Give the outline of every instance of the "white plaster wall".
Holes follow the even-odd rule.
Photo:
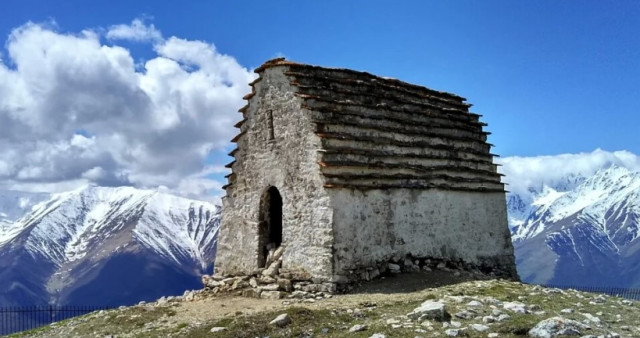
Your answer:
[[[302,109],[300,99],[294,96],[295,87],[291,87],[283,72],[287,67],[267,68],[261,75],[262,80],[255,84],[256,95],[251,99],[244,128],[248,131],[240,139],[233,171],[237,176],[235,182],[227,189],[227,195],[223,200],[222,218],[215,271],[232,274],[247,274],[257,269],[258,253],[258,230],[260,197],[271,186],[277,187],[283,199],[283,268],[296,270],[317,277],[329,279],[332,274],[332,212],[328,195],[323,186],[323,181],[317,164],[320,141],[314,132],[314,126],[310,119],[310,114]],[[272,110],[275,140],[269,140],[268,119],[268,110]]]
[[[394,256],[403,258],[408,254],[417,257],[460,259],[467,263],[498,265],[508,271],[516,268],[508,229],[505,197],[505,193],[491,193],[433,190],[416,190],[408,189],[359,191],[348,189],[331,190],[335,239],[334,246],[335,255],[334,267],[336,275],[348,276],[350,270],[371,266],[382,261],[387,261]]]

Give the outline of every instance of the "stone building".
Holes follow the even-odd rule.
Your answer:
[[[244,119],[235,125],[241,132],[232,140],[238,147],[229,154],[236,159],[227,166],[232,169],[226,186],[216,263],[216,275],[254,275],[271,264],[273,250],[282,246],[279,270],[294,280],[312,279],[317,283],[340,283],[373,278],[393,267],[411,264],[413,269],[432,262],[466,265],[487,271],[492,269],[510,277],[517,278],[507,219],[504,186],[496,169],[480,116],[469,111],[469,106],[462,97],[359,71],[318,67],[274,58],[256,69],[260,77],[251,83],[252,92],[246,96],[247,105],[240,109]]]

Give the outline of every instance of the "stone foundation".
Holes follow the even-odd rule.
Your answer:
[[[465,274],[476,279],[499,278],[518,280],[517,275],[512,271],[502,269],[500,264],[487,264],[477,265],[449,259],[416,257],[408,255],[404,257],[394,257],[387,261],[379,262],[376,266],[366,267],[350,270],[349,277],[342,277],[329,283],[317,278],[311,278],[308,273],[285,268],[281,268],[282,260],[282,249],[278,249],[270,258],[269,267],[265,269],[257,269],[249,275],[233,275],[217,273],[211,276],[206,275],[201,278],[206,290],[215,294],[233,293],[247,297],[269,299],[317,299],[328,298],[334,294],[348,291],[356,284],[373,280],[396,274],[422,271],[427,273],[436,270],[451,272],[459,276]]]
[[[203,276],[202,281],[206,290],[209,290],[215,294],[220,293],[236,292],[243,296],[249,297],[270,299],[291,298],[308,298],[323,297],[327,294],[334,294],[337,290],[337,284],[324,282],[320,279],[314,278],[307,272],[301,270],[282,268],[284,245],[269,251],[266,260],[266,268],[259,268],[247,275],[233,275],[218,271],[212,276]]]

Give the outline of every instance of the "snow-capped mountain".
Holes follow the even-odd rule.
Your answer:
[[[590,176],[570,175],[556,184],[531,187],[526,193],[510,193],[507,197],[510,226],[515,249],[519,274],[525,282],[573,285],[599,285],[636,287],[640,285],[640,172],[615,165],[608,165]]]
[[[0,206],[5,220],[0,227],[0,289],[8,290],[0,295],[0,305],[53,303],[60,304],[90,304],[111,305],[130,304],[142,300],[150,300],[165,295],[182,293],[186,289],[200,287],[200,275],[211,272],[219,221],[220,208],[210,203],[190,200],[156,191],[122,187],[115,188],[90,186],[74,191],[52,195],[4,192],[0,196]],[[20,209],[28,211],[17,220]]]
[[[4,233],[4,229],[9,226],[15,221],[31,210],[34,205],[50,197],[50,195],[46,193],[34,193],[15,191],[0,191],[0,234]]]

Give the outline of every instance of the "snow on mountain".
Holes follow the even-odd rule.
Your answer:
[[[518,267],[521,276],[526,282],[572,284],[597,284],[623,286],[640,284],[640,178],[640,171],[613,164],[599,169],[589,177],[573,174],[550,185],[543,184],[518,193],[509,193],[507,197],[510,227],[515,248]]]
[[[17,191],[0,191],[0,246],[15,235],[9,230],[15,221],[31,210],[34,205],[50,197],[50,194],[44,193],[33,193]]]
[[[219,222],[220,208],[207,202],[191,200],[152,190],[141,190],[130,187],[103,187],[89,186],[74,191],[49,195],[40,195],[29,200],[39,203],[18,203],[18,208],[28,209],[27,213],[17,219],[15,202],[24,197],[6,197],[4,210],[10,210],[13,221],[9,218],[0,229],[0,267],[14,267],[0,272],[0,285],[26,285],[35,282],[22,280],[21,273],[27,274],[25,265],[34,265],[33,270],[40,270],[36,277],[42,281],[23,289],[13,302],[10,295],[4,298],[4,303],[16,303],[16,299],[22,302],[29,299],[31,293],[41,296],[42,291],[30,292],[34,288],[44,288],[49,295],[36,301],[78,303],[82,300],[73,294],[79,289],[83,295],[98,293],[97,285],[121,288],[117,291],[128,295],[121,297],[112,294],[106,303],[133,302],[136,295],[129,295],[131,287],[139,288],[149,280],[158,279],[163,281],[156,291],[143,292],[137,295],[147,300],[159,292],[175,293],[198,284],[200,275],[211,271]],[[125,271],[131,271],[122,277],[129,280],[106,281],[107,275],[119,274]],[[2,196],[19,196],[19,194],[5,191]],[[110,291],[102,289],[103,294]]]

